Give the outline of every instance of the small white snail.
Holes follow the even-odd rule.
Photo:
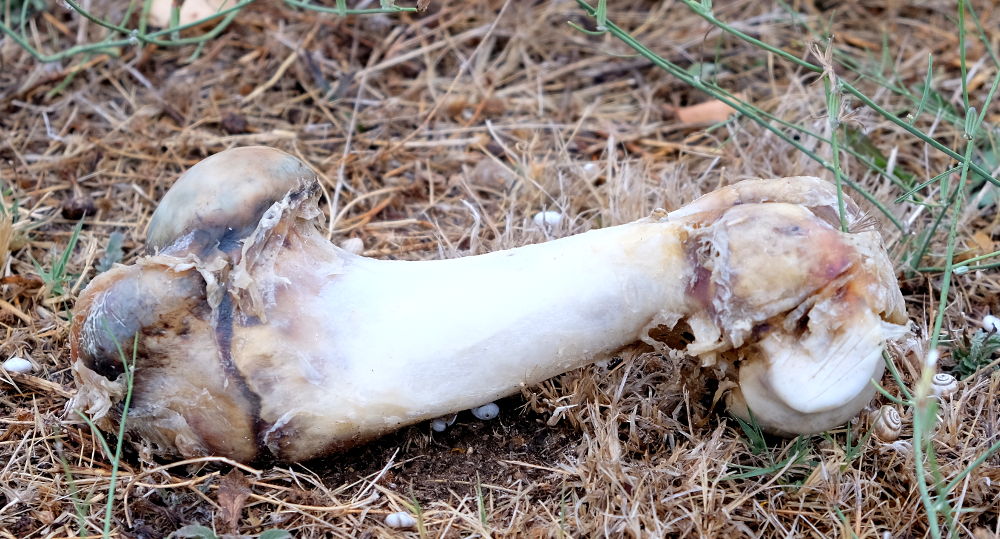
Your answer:
[[[560,212],[548,210],[536,213],[533,217],[532,220],[535,226],[541,228],[555,227],[561,223],[563,216]]]
[[[431,421],[430,425],[432,430],[436,432],[443,432],[456,421],[457,414],[452,414],[450,415],[435,419]]]
[[[958,382],[952,375],[944,373],[939,373],[933,376],[931,387],[933,394],[941,399],[949,396],[956,392],[958,388]]]
[[[898,439],[902,430],[902,419],[899,413],[893,405],[883,405],[875,417],[872,427],[876,436],[881,440],[887,442],[891,442]]]
[[[21,374],[30,372],[33,368],[32,364],[27,360],[23,358],[15,356],[13,356],[3,362],[3,369],[9,372],[21,373]]]
[[[992,314],[988,314],[983,318],[982,322],[983,328],[987,331],[1000,332],[1000,318]]]
[[[364,243],[362,239],[357,237],[353,237],[344,240],[339,244],[340,248],[352,254],[361,255],[364,250]]]
[[[499,414],[499,407],[493,402],[471,409],[471,413],[478,419],[485,421],[495,419]]]
[[[400,512],[391,513],[385,517],[385,523],[388,527],[395,528],[413,528],[416,524],[416,520],[407,512],[400,511]]]

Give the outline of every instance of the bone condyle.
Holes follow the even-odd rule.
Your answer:
[[[123,386],[121,348],[127,351],[138,334],[138,350],[127,430],[148,440],[159,452],[189,456],[212,454],[247,461],[270,458],[296,462],[355,445],[403,426],[475,408],[550,377],[604,358],[625,346],[642,340],[661,350],[680,340],[663,336],[687,334],[681,351],[700,359],[706,375],[722,377],[733,387],[726,400],[730,410],[773,432],[791,434],[823,431],[847,422],[871,400],[883,366],[881,355],[885,342],[904,333],[907,320],[896,278],[877,231],[859,225],[864,215],[850,199],[845,200],[849,232],[841,232],[836,188],[812,177],[744,181],[715,191],[676,211],[544,243],[465,258],[417,262],[369,259],[335,246],[321,232],[317,176],[296,158],[275,149],[252,147],[225,151],[197,163],[174,184],[153,215],[147,238],[149,252],[130,266],[118,266],[94,279],[78,300],[70,343],[79,392],[72,404],[106,425],[120,415]]]

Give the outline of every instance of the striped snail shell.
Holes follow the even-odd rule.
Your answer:
[[[881,440],[887,442],[891,442],[898,439],[902,430],[902,419],[899,413],[895,407],[890,405],[883,405],[877,414],[873,423],[873,429],[877,437]]]
[[[958,387],[958,382],[953,375],[943,373],[939,373],[933,376],[931,387],[933,394],[941,398],[948,397],[957,391]]]

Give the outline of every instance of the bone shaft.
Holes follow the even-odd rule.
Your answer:
[[[333,365],[350,365],[349,374],[333,382],[364,390],[365,397],[382,396],[428,417],[479,404],[517,391],[523,384],[532,384],[590,362],[636,340],[656,316],[684,310],[686,262],[675,224],[642,222],[596,231],[548,243],[474,257],[428,262],[380,261],[358,257],[349,259],[343,274],[332,276],[317,298],[331,329],[329,343],[335,343]]]

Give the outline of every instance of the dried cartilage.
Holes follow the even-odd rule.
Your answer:
[[[841,233],[836,189],[829,183],[809,177],[743,181],[710,194],[676,211],[545,243],[466,258],[415,262],[369,259],[337,248],[317,226],[319,185],[315,174],[294,157],[270,148],[232,149],[204,160],[181,177],[160,202],[148,229],[149,254],[133,265],[117,267],[93,279],[76,306],[71,339],[74,367],[83,390],[74,405],[103,412],[125,392],[93,382],[119,379],[123,364],[119,352],[140,336],[133,400],[126,429],[149,440],[161,452],[189,455],[217,454],[243,461],[269,457],[295,462],[352,446],[405,425],[453,414],[518,392],[522,387],[600,359],[641,339],[663,348],[670,342],[737,385],[727,400],[734,413],[753,417],[772,433],[820,432],[849,420],[869,402],[881,371],[883,342],[903,333],[907,322],[894,272],[875,230]],[[846,198],[847,224],[858,223],[863,213]],[[686,331],[693,339],[671,339],[672,331]]]

